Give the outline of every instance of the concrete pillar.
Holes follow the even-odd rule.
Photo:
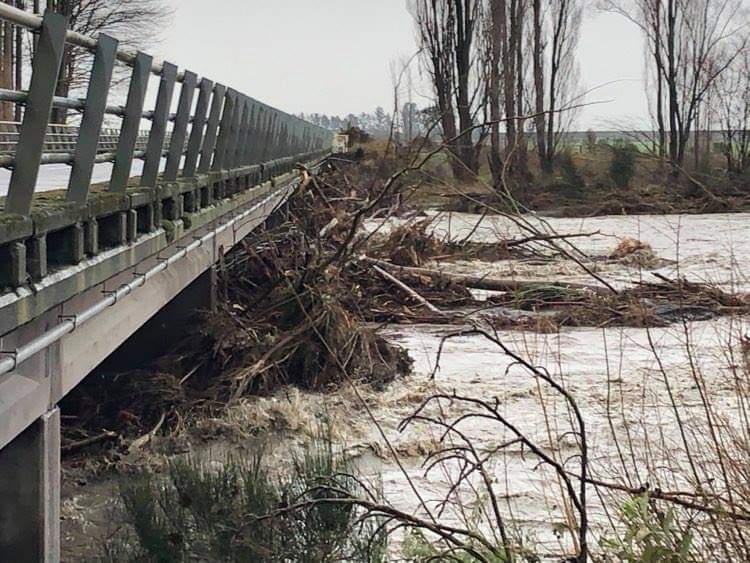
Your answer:
[[[70,261],[74,264],[78,264],[85,258],[85,235],[83,226],[79,223],[70,227],[70,231],[68,235],[69,239],[67,240],[69,256]]]
[[[99,234],[98,223],[96,219],[92,218],[84,224],[84,241],[85,253],[90,256],[95,256],[99,251]]]
[[[47,248],[46,233],[33,237],[27,241],[27,265],[28,273],[34,281],[39,281],[47,276]]]
[[[0,247],[0,286],[9,286],[16,288],[25,284],[27,280],[27,256],[26,247],[23,242],[11,242],[4,247]]]
[[[128,221],[126,212],[119,212],[99,220],[99,247],[111,248],[127,244],[127,231]]]
[[[138,215],[136,210],[131,209],[125,212],[127,217],[126,222],[126,238],[128,242],[134,242],[138,237]]]
[[[17,563],[34,562],[56,563],[60,558],[60,413],[58,408],[54,408],[39,419],[0,451],[0,560]]]

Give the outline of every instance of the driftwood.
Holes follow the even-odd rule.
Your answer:
[[[530,281],[507,278],[500,278],[452,273],[443,271],[419,267],[398,266],[388,262],[363,256],[362,260],[370,264],[375,265],[401,276],[428,277],[435,283],[445,282],[459,284],[469,288],[496,291],[512,291],[542,289],[553,287],[565,290],[590,291],[596,293],[606,293],[605,289],[594,285],[571,282]]]
[[[391,274],[382,269],[378,265],[372,264],[372,268],[383,277],[404,291],[410,296],[423,305],[429,310],[434,313],[441,315],[443,314],[440,310],[411,288]]]
[[[547,242],[557,240],[564,240],[572,238],[578,238],[589,237],[601,234],[599,230],[594,232],[580,233],[548,235],[541,234],[517,239],[512,239],[508,240],[504,243],[507,248],[511,248],[533,242]]]
[[[78,450],[105,440],[115,439],[119,436],[116,432],[110,431],[105,431],[101,433],[76,442],[73,442],[62,446],[61,450],[63,454],[70,454]]]

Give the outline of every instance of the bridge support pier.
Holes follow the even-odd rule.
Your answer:
[[[45,414],[18,436],[6,447],[0,450],[0,530],[0,561],[56,563],[60,558],[60,410],[55,408]]]

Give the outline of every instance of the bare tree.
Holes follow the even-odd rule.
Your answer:
[[[490,129],[490,140],[491,148],[489,162],[494,184],[497,188],[499,179],[501,175],[502,162],[500,157],[502,149],[500,135],[500,120],[502,116],[501,107],[501,65],[503,58],[504,41],[506,37],[507,13],[504,0],[490,0],[489,16],[490,20],[486,28],[488,36],[485,41],[486,47],[485,57],[488,62],[489,69],[486,74],[488,82],[488,107],[491,124]]]
[[[26,30],[9,22],[4,22],[0,27],[0,88],[20,90],[22,88],[24,63],[23,48],[23,40]],[[0,121],[20,120],[21,107],[9,102],[0,102]],[[3,0],[3,3],[8,4],[17,8],[24,9],[25,5],[25,0]]]
[[[483,0],[410,0],[409,8],[414,20],[426,70],[430,77],[434,90],[444,137],[452,140],[447,147],[455,157],[453,164],[454,175],[458,178],[465,178],[477,172],[478,166],[478,157],[485,135],[481,133],[478,139],[468,133],[459,137],[458,133],[472,130],[477,113],[483,109],[485,84],[479,78],[478,40],[483,10]]]
[[[489,0],[487,63],[489,67],[487,73],[489,85],[488,104],[492,126],[490,135],[492,147],[490,161],[495,185],[529,176],[527,153],[526,126],[524,115],[533,114],[537,150],[541,167],[545,173],[551,173],[561,134],[570,123],[570,114],[563,118],[558,114],[575,93],[572,88],[577,72],[575,52],[577,47],[582,11],[581,0]],[[503,112],[506,118],[504,149],[501,144],[498,122]]]
[[[45,8],[62,14],[68,18],[69,26],[73,31],[94,36],[100,33],[107,33],[117,38],[120,42],[121,47],[144,50],[158,41],[160,34],[171,14],[171,10],[163,0],[47,0]],[[56,90],[56,95],[66,96],[87,83],[92,57],[89,52],[68,44],[64,52],[61,73]],[[63,108],[55,108],[51,121],[64,124],[67,120],[67,111]]]
[[[514,176],[527,168],[525,145],[523,141],[523,122],[516,117],[524,113],[523,101],[524,97],[524,47],[523,36],[526,8],[526,0],[490,0],[487,58],[488,63],[490,119],[492,123],[491,136],[492,153],[490,160],[495,185],[499,186],[502,180],[500,176]],[[501,146],[499,123],[503,111],[506,118],[510,118],[505,121],[505,147]],[[500,154],[504,154],[504,163],[501,164]]]
[[[561,134],[566,128],[561,118],[557,119],[557,111],[569,102],[571,96],[575,94],[570,88],[577,82],[577,66],[575,56],[575,52],[578,42],[582,16],[582,8],[579,0],[553,0],[551,4],[552,36],[551,47],[548,106],[546,115],[547,123],[547,138],[545,159],[542,166],[547,170],[552,169]]]
[[[543,3],[539,0],[533,0],[532,49],[534,79],[535,123],[537,148],[541,169],[546,173],[552,172],[561,135],[568,124],[562,121],[563,117],[558,115],[558,110],[566,105],[576,93],[571,87],[577,82],[577,66],[575,53],[578,44],[583,10],[580,0],[552,0]]]
[[[675,173],[682,169],[693,130],[706,97],[716,81],[732,64],[746,46],[748,21],[742,0],[603,0],[604,8],[621,14],[639,26],[645,37],[649,55],[647,59],[650,73],[656,85],[653,102],[656,109],[656,123],[660,153],[667,156]],[[740,41],[734,40],[744,34]]]
[[[717,100],[718,112],[718,122],[721,127],[724,138],[723,147],[728,173],[734,175],[741,175],[750,169],[750,49],[746,44],[741,53],[715,83],[715,96]]]

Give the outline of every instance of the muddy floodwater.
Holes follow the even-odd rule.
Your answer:
[[[677,323],[665,328],[567,328],[552,334],[504,330],[497,335],[511,351],[544,369],[574,397],[585,420],[590,466],[596,478],[638,485],[657,482],[666,488],[681,486],[687,481],[684,438],[678,431],[677,416],[684,422],[690,440],[699,440],[707,402],[717,416],[719,431],[729,433],[738,425],[741,393],[736,375],[742,361],[739,345],[747,320],[728,316],[707,320]],[[502,416],[575,472],[580,445],[571,430],[571,414],[564,400],[495,345],[480,336],[458,336],[445,342],[438,366],[437,354],[444,337],[457,331],[457,326],[394,326],[383,329],[388,336],[408,350],[415,363],[413,376],[393,382],[383,392],[349,385],[334,393],[305,393],[286,388],[271,398],[250,399],[227,414],[227,421],[297,442],[323,416],[332,420],[336,439],[358,458],[363,472],[381,480],[384,497],[399,508],[425,515],[421,501],[433,510],[451,487],[457,468],[448,463],[425,472],[423,458],[437,448],[442,429],[416,423],[399,432],[399,423],[435,392],[451,393],[496,402]],[[617,263],[596,263],[597,274],[618,286],[654,279],[652,273],[714,283],[728,291],[750,291],[750,217],[746,214],[604,217],[583,219],[526,217],[536,228],[563,233],[598,233],[572,242],[589,255],[607,255],[625,236],[647,242],[661,260],[654,270]],[[517,530],[551,555],[570,551],[571,536],[561,531],[569,515],[555,474],[517,444],[494,456],[490,466],[501,508]],[[592,278],[570,259],[429,264],[460,272],[478,272],[521,279],[592,282]],[[478,215],[452,213],[438,215],[433,226],[435,233],[460,240],[473,231],[473,240],[484,241],[524,237],[524,229],[503,217],[486,217],[477,228]],[[108,483],[69,490],[63,530],[79,530],[106,502],[90,491],[112,486]],[[500,423],[484,419],[467,419],[460,427],[478,448],[488,451],[514,438]],[[594,540],[607,536],[616,517],[607,494],[588,492]],[[483,510],[468,484],[455,492],[455,502],[442,518],[461,523],[472,510]],[[427,412],[450,420],[469,411],[466,406],[446,403]],[[401,467],[395,462],[383,434],[398,455]],[[368,228],[378,228],[376,220]]]

